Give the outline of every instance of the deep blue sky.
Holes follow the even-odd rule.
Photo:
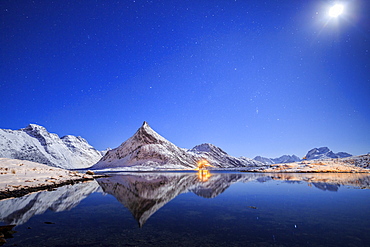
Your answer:
[[[98,149],[115,148],[132,135],[141,125],[144,120],[157,132],[180,147],[187,148],[206,142],[213,143],[232,155],[252,158],[257,155],[275,157],[285,154],[304,155],[310,148],[327,146],[336,152],[345,151],[355,154],[363,154],[370,151],[370,0],[341,1],[345,6],[345,12],[337,18],[329,18],[328,9],[335,1],[313,0],[269,0],[203,0],[103,1],[99,0],[73,1],[33,1],[1,0],[0,47],[0,128],[17,129],[36,123],[61,136],[70,134],[82,136]]]

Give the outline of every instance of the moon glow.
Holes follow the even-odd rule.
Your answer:
[[[343,13],[344,7],[344,6],[340,4],[336,4],[330,8],[329,11],[329,16],[332,17],[337,17]]]

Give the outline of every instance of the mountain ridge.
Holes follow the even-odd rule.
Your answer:
[[[242,157],[237,158],[230,155],[219,147],[209,143],[204,143],[196,146],[190,149],[183,149],[170,142],[152,129],[145,120],[141,127],[137,130],[135,134],[128,139],[115,149],[108,149],[104,151],[99,151],[94,148],[83,138],[79,136],[67,135],[60,137],[56,134],[48,132],[45,127],[35,124],[29,124],[27,127],[17,130],[0,129],[0,157],[28,160],[66,169],[86,168],[99,169],[125,167],[149,169],[155,168],[162,169],[195,169],[197,166],[197,162],[203,159],[207,160],[215,168],[228,168],[268,166],[273,164],[298,162],[303,160],[295,155],[283,155],[277,158],[269,158],[257,156],[253,159]],[[343,152],[335,153],[326,147],[321,147],[309,150],[304,158],[308,160],[315,159],[340,158],[352,156],[353,155]]]
[[[27,160],[55,167],[68,169],[85,168],[89,167],[98,161],[102,156],[101,152],[92,147],[84,138],[71,135],[66,135],[60,138],[57,134],[48,132],[46,128],[42,126],[34,124],[29,124],[27,127],[17,130],[0,129],[0,157]]]
[[[246,158],[237,158],[230,156],[220,148],[210,144],[203,144],[195,146],[193,149],[187,150],[178,147],[161,136],[152,129],[147,122],[144,121],[143,125],[137,130],[135,134],[124,142],[118,147],[108,151],[98,163],[91,167],[91,169],[120,168],[131,168],[133,167],[145,169],[193,169],[197,168],[197,162],[201,160],[205,159],[213,166],[219,168],[229,168],[253,166],[262,166],[262,163]]]
[[[178,147],[164,138],[153,130],[145,120],[142,125],[135,133],[135,134],[124,142],[118,147],[108,151],[101,159],[101,160],[91,167],[93,169],[124,167],[132,167],[136,166],[147,167],[158,166],[166,169],[168,163],[176,163],[181,165],[172,168],[195,168],[196,161],[194,157],[188,156],[186,150]]]
[[[310,160],[315,159],[319,159],[338,158],[344,158],[352,156],[351,154],[345,152],[341,152],[335,153],[327,147],[322,147],[318,148],[314,148],[308,151],[305,157],[305,159]]]
[[[298,162],[304,160],[325,159],[338,158],[342,158],[351,157],[352,155],[348,153],[344,152],[341,152],[335,153],[332,151],[327,147],[321,147],[319,148],[314,148],[308,151],[306,155],[301,159],[297,156],[293,154],[294,155],[283,155],[277,158],[270,158],[259,156],[254,157],[253,159],[261,162],[265,164],[265,165],[269,165],[283,163],[289,163]]]

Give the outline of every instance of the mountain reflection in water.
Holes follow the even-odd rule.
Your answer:
[[[28,221],[32,216],[42,214],[48,210],[59,212],[72,209],[77,206],[80,202],[94,192],[104,192],[112,195],[122,204],[128,209],[137,221],[140,227],[158,210],[174,198],[183,193],[193,193],[198,196],[205,198],[213,198],[218,196],[235,183],[246,183],[251,182],[264,183],[276,180],[289,183],[305,183],[312,188],[316,188],[326,191],[335,192],[339,190],[340,186],[354,186],[358,188],[366,189],[370,189],[370,175],[364,174],[348,174],[332,173],[320,174],[298,173],[294,174],[290,173],[275,174],[259,173],[226,173],[203,171],[200,173],[184,173],[180,172],[164,173],[132,173],[110,174],[110,177],[100,178],[95,181],[91,182],[65,186],[59,188],[54,191],[45,191],[34,193],[18,198],[4,200],[0,201],[0,222],[7,224],[12,224],[21,225]]]
[[[84,199],[90,195],[90,194],[99,190],[99,185],[94,181],[82,183],[60,187],[53,191],[42,191],[37,193],[33,193],[17,198],[1,200],[0,203],[0,222],[13,225],[20,225],[26,223],[32,216],[42,214],[49,210],[56,212],[70,210],[75,207]]]
[[[110,177],[96,179],[104,192],[112,195],[129,210],[137,221],[141,228],[149,218],[162,207],[177,196],[183,193],[192,192],[197,195],[206,198],[213,198],[224,192],[230,185],[239,182],[245,183],[254,181],[262,183],[273,180],[282,180],[288,182],[306,182],[311,187],[313,186],[321,190],[337,191],[341,185],[346,185],[369,189],[370,187],[370,175],[362,174],[276,174],[250,173],[211,173],[208,171],[199,171],[198,174],[192,173],[129,173],[122,175],[114,175]]]

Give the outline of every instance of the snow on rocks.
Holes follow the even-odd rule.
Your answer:
[[[229,155],[222,149],[212,144],[208,143],[205,143],[198,145],[191,149],[188,153],[193,153],[207,160],[210,164],[216,168],[230,168],[251,167],[256,167],[263,166],[263,163],[255,160],[244,157],[237,158]]]
[[[306,160],[321,159],[340,158],[343,158],[352,156],[352,155],[345,152],[341,152],[335,153],[332,151],[327,147],[322,147],[318,148],[314,148],[308,151],[304,158],[302,159]],[[277,158],[269,158],[258,156],[257,156],[253,159],[259,161],[266,165],[297,162],[301,161],[301,160],[298,156],[294,155],[283,155]]]
[[[187,154],[185,150],[178,147],[167,140],[154,131],[145,121],[143,124],[132,137],[127,140],[118,147],[108,151],[102,159],[90,169],[118,168],[119,167],[129,168],[127,167],[170,168],[174,169],[179,168],[195,169],[196,165],[196,157]]]
[[[94,164],[102,157],[102,153],[93,148],[86,140],[81,137],[79,137],[68,135],[61,138],[56,134],[50,133],[43,127],[35,124],[31,124],[25,128],[18,130],[14,130],[0,129],[0,157],[25,160],[33,161],[55,167],[58,167],[68,169],[85,168]]]
[[[314,173],[370,173],[370,154],[364,155],[348,157],[344,158],[326,159],[312,160],[304,160],[300,162],[289,163],[279,164],[273,164],[268,167],[264,167],[256,169],[251,169],[247,171],[254,172],[286,172],[293,173],[297,172]]]
[[[288,163],[301,161],[301,160],[298,156],[294,155],[283,155],[277,158],[269,158],[258,156],[257,156],[253,159],[259,161],[267,165],[282,163]]]
[[[4,158],[0,158],[0,199],[7,198],[7,197],[20,196],[39,190],[44,190],[79,181],[92,180],[94,176],[75,172],[77,171],[70,171],[41,164],[29,161]]]
[[[186,150],[178,147],[161,136],[150,127],[147,122],[144,122],[134,135],[116,148],[108,151],[102,159],[90,169],[117,169],[130,170],[134,169],[141,170],[176,169],[193,169],[197,168],[197,162],[203,159],[207,159],[210,164],[216,168],[232,168],[252,166],[261,166],[263,163],[250,159],[242,157],[236,158],[229,155],[221,149],[211,144],[202,144],[197,146],[190,150]]]
[[[308,151],[308,152],[305,157],[305,159],[309,160],[316,159],[321,159],[338,158],[343,158],[352,156],[352,155],[345,152],[341,152],[335,153],[332,151],[327,147],[322,147],[318,148],[314,148]]]

